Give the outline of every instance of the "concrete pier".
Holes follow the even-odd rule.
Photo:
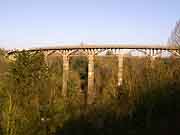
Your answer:
[[[63,55],[63,79],[62,94],[63,96],[67,96],[68,81],[69,77],[69,57],[67,55]]]
[[[123,80],[123,61],[124,55],[123,54],[119,54],[118,57],[118,87],[122,86]]]
[[[89,102],[92,98],[93,98],[95,94],[94,87],[94,55],[89,55],[88,58],[89,61],[88,66],[88,93],[87,91],[88,94],[89,99],[88,97]]]

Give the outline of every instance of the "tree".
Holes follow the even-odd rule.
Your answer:
[[[8,65],[8,70],[5,77],[2,81],[3,82],[2,95],[0,95],[4,97],[2,112],[3,116],[3,124],[4,134],[7,135],[22,135],[26,134],[29,135],[33,134],[37,134],[38,128],[40,125],[41,121],[41,114],[40,109],[42,104],[47,103],[47,91],[47,68],[45,63],[44,60],[43,54],[39,53],[34,53],[23,51],[22,53],[18,53],[15,57],[16,59]]]
[[[171,34],[170,39],[169,37],[168,44],[171,46],[176,47],[180,47],[180,19],[179,22],[178,20],[174,29]]]
[[[7,64],[8,62],[5,56],[6,56],[6,54],[5,50],[1,49],[0,50],[0,80],[1,78],[0,83],[0,134],[2,134],[2,113],[3,99],[5,99],[1,96],[2,94],[3,89],[2,91],[3,84],[3,81],[2,81],[4,78],[5,74],[7,70]]]
[[[6,65],[7,65],[6,53],[5,50],[1,49],[0,50],[0,74],[5,72],[6,68],[7,69]]]

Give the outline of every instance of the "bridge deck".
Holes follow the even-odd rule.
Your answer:
[[[57,50],[65,50],[82,49],[152,49],[159,50],[157,49],[162,50],[178,50],[179,48],[156,44],[150,45],[146,44],[148,45],[143,45],[127,44],[100,44],[102,45],[94,44],[80,44],[78,45],[65,45],[48,47],[44,47],[34,48],[25,49],[23,50],[30,51],[40,51]],[[20,52],[19,50],[12,50],[14,51],[10,51],[9,54]]]

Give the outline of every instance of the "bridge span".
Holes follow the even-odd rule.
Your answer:
[[[122,45],[114,44],[95,45],[91,44],[82,44],[78,45],[67,45],[56,47],[46,47],[36,48],[26,49],[22,51],[37,52],[43,52],[45,57],[45,61],[47,61],[48,56],[52,55],[55,53],[63,57],[63,80],[62,93],[65,97],[67,93],[67,86],[69,70],[69,58],[72,56],[76,56],[80,55],[87,56],[88,60],[88,95],[90,96],[94,96],[95,92],[94,91],[94,58],[95,56],[107,51],[111,51],[113,54],[117,56],[118,60],[118,84],[119,88],[122,84],[123,72],[123,60],[124,54],[122,50],[130,51],[131,50],[137,50],[137,51],[142,53],[146,56],[155,57],[162,56],[160,55],[164,52],[169,52],[173,55],[180,56],[180,49],[175,47],[171,47],[163,45],[138,45],[120,44]],[[16,53],[21,53],[22,50],[13,50],[8,52],[9,55],[12,55]]]

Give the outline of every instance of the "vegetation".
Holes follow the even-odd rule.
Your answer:
[[[179,134],[180,106],[180,59],[176,58],[158,58],[154,60],[148,57],[144,58],[132,57],[127,57],[124,59],[123,82],[123,86],[120,90],[117,86],[117,69],[118,65],[116,56],[108,55],[104,57],[97,56],[95,59],[95,86],[96,98],[94,104],[87,104],[87,75],[88,61],[86,57],[72,57],[70,60],[70,71],[68,85],[68,94],[66,98],[61,95],[62,83],[62,58],[53,56],[48,58],[48,63],[45,63],[43,54],[36,52],[32,53],[28,52],[17,53],[13,61],[7,58],[5,51],[0,51],[0,130],[0,134],[5,135],[76,135],[93,134],[104,135],[121,134],[125,135],[154,134]]]
[[[180,47],[180,19],[176,24],[174,30],[173,30],[169,39],[169,41],[168,41],[170,46],[179,47]]]

